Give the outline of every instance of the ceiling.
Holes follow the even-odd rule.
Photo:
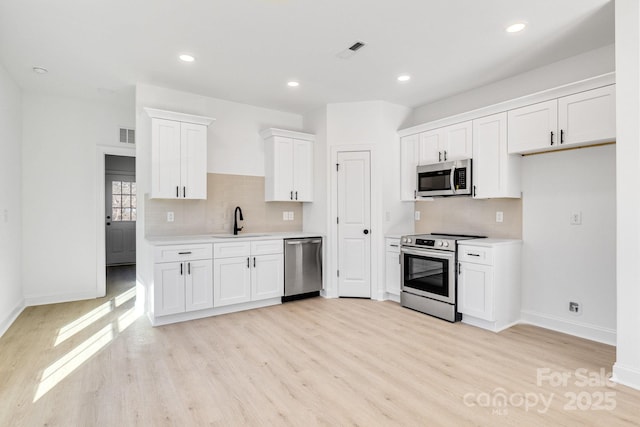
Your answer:
[[[414,107],[497,81],[614,42],[614,6],[611,0],[181,0],[4,0],[0,1],[0,62],[24,90],[91,98],[130,96],[136,83],[145,83],[300,114],[332,102],[380,100]],[[367,45],[348,60],[335,56],[357,41],[363,41]],[[528,27],[520,33],[510,34],[503,30],[514,21],[527,21]],[[177,56],[188,52],[197,58],[194,63],[182,63]],[[396,77],[403,72],[413,76],[408,83],[398,83]],[[32,71],[32,66],[44,66],[50,72],[41,76]],[[298,88],[286,87],[289,79],[301,82]]]

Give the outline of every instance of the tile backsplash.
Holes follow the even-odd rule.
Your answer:
[[[446,197],[442,198],[436,198],[432,201],[415,202],[415,210],[420,212],[420,220],[416,221],[415,226],[416,233],[426,233],[441,232],[459,234],[468,234],[483,235],[494,238],[505,238],[522,239],[522,199],[486,199],[480,200],[469,197]],[[503,223],[496,222],[496,215],[498,211],[503,213]]]
[[[185,200],[151,199],[145,196],[145,232],[147,236],[170,235],[182,235],[212,233],[231,233],[233,229],[235,207],[240,205],[245,220],[240,223],[243,227],[242,233],[302,231],[302,202],[265,202],[264,185],[265,177],[208,173],[207,200]],[[283,220],[283,211],[293,212],[294,220]],[[174,212],[174,222],[167,222],[167,212]]]

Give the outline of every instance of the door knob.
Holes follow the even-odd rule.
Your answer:
[[[362,232],[366,235],[369,234],[369,230],[367,229],[366,229]]]

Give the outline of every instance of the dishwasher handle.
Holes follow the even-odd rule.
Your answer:
[[[311,244],[319,244],[323,241],[320,239],[316,239],[312,240],[310,239],[308,240],[286,240],[286,244],[288,245],[292,245]]]

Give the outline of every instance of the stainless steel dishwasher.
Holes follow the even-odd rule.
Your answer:
[[[284,292],[283,301],[287,301],[319,295],[319,292],[322,288],[322,237],[312,237],[310,238],[300,238],[284,239]]]

